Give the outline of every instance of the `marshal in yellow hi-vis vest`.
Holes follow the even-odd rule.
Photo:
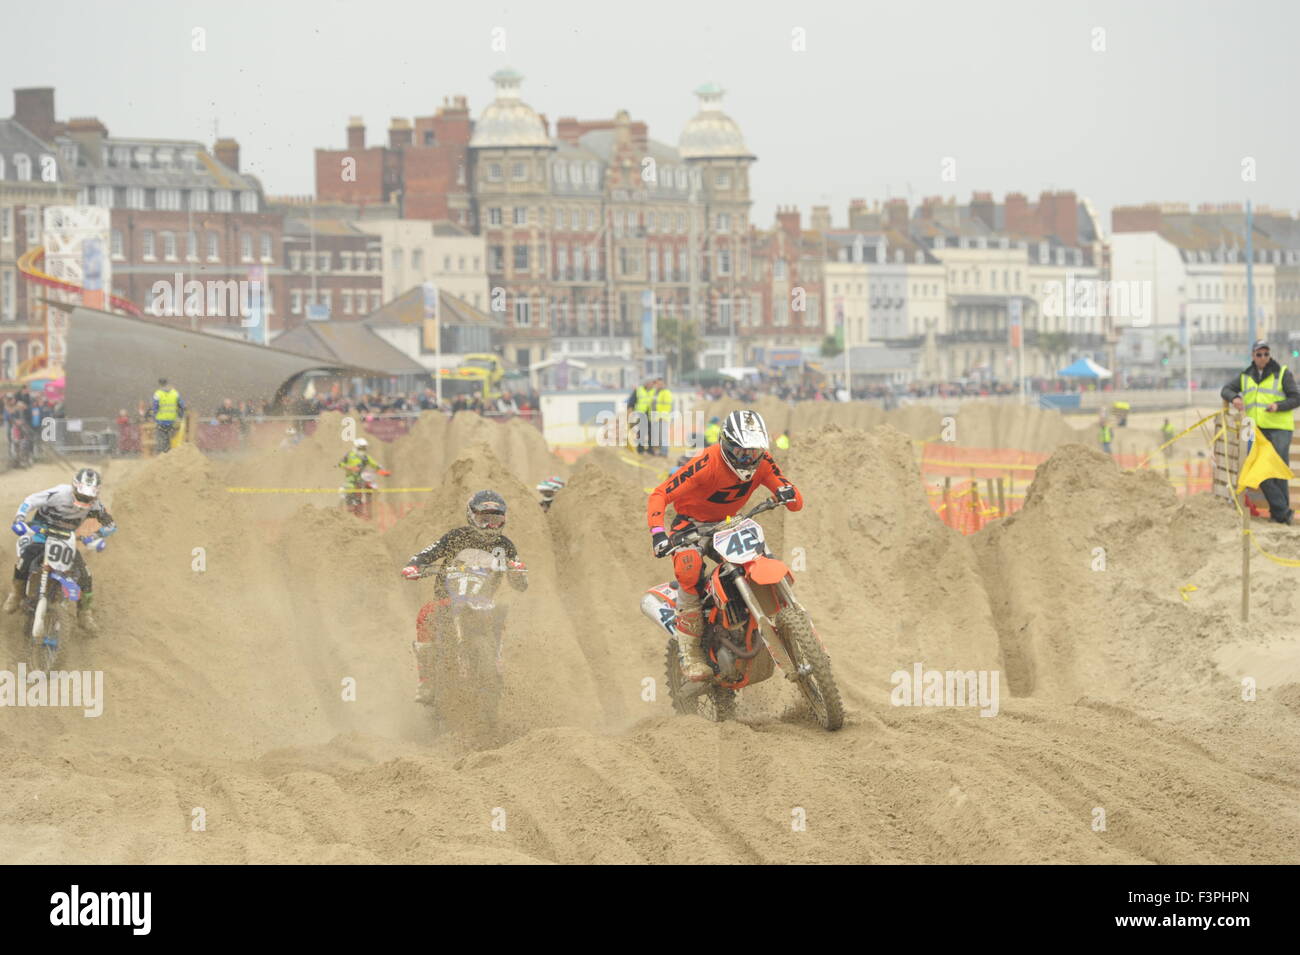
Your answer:
[[[652,396],[651,390],[644,386],[638,386],[636,392],[635,411],[644,414],[650,411]]]
[[[154,417],[156,421],[176,421],[178,417],[180,395],[175,388],[160,389],[156,390],[153,397],[157,404],[157,410]]]
[[[1292,410],[1271,412],[1266,409],[1271,404],[1282,402],[1285,398],[1283,387],[1283,379],[1288,366],[1281,366],[1276,374],[1267,376],[1257,383],[1253,380],[1248,372],[1242,372],[1240,395],[1243,402],[1245,414],[1254,420],[1257,427],[1263,429],[1294,430],[1294,416]]]

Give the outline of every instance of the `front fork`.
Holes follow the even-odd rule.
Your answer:
[[[49,606],[49,600],[47,591],[49,579],[49,567],[43,567],[40,578],[37,602],[32,627],[32,639],[37,640],[43,639],[45,635],[45,619]]]
[[[764,609],[755,588],[745,577],[737,575],[734,581],[735,585],[755,623],[760,637],[787,680],[796,681],[803,676],[775,626],[774,619]],[[803,612],[803,607],[795,597],[788,580],[783,579],[772,585],[762,585],[769,595],[768,599],[777,611],[789,605]]]

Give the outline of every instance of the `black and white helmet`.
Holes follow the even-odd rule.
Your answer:
[[[73,480],[73,491],[76,501],[83,504],[93,504],[98,498],[102,482],[99,474],[96,470],[89,468],[83,468],[76,473]]]
[[[751,410],[732,411],[725,419],[719,440],[722,456],[730,468],[743,480],[752,479],[763,456],[769,447],[769,438],[766,426],[761,415]]]
[[[502,496],[491,490],[480,490],[470,497],[467,507],[467,518],[470,524],[481,531],[498,532],[505,526],[506,512],[506,503]]]

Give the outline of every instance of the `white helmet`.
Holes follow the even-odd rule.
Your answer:
[[[769,438],[765,423],[757,412],[749,410],[732,411],[727,417],[721,432],[719,443],[723,458],[734,473],[743,480],[747,481],[753,478],[759,464],[769,447]]]
[[[354,440],[354,450],[361,451],[367,451],[369,447],[367,439],[363,438],[358,438]]]
[[[100,475],[94,469],[84,468],[76,473],[73,480],[73,491],[75,500],[82,505],[88,506],[92,504],[98,499],[101,483]]]

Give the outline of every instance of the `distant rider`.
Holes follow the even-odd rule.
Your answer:
[[[96,534],[96,549],[103,549],[102,541],[117,530],[115,523],[99,497],[102,481],[97,471],[85,467],[77,472],[71,484],[62,484],[28,496],[18,510],[11,529],[20,537],[30,534],[32,538],[22,551],[14,572],[11,591],[4,604],[3,611],[10,614],[17,610],[25,594],[26,582],[35,561],[43,558],[45,543],[44,532],[50,529],[74,533],[89,517],[101,524]],[[97,635],[99,630],[93,615],[92,579],[79,550],[75,565],[76,582],[82,590],[78,604],[78,623],[88,634]]]
[[[400,574],[407,579],[416,580],[426,576],[430,565],[440,564],[433,576],[435,583],[434,599],[422,606],[417,618],[416,639],[412,646],[417,665],[418,683],[416,702],[428,703],[432,700],[435,641],[446,633],[450,620],[450,596],[445,585],[446,561],[468,550],[484,551],[494,556],[497,571],[487,585],[485,596],[494,594],[504,576],[514,590],[522,592],[527,589],[526,567],[519,558],[516,545],[502,533],[505,525],[507,507],[504,498],[494,490],[480,490],[471,497],[466,508],[467,524],[447,532],[437,542],[410,558]],[[493,610],[492,630],[495,635],[497,666],[501,670],[505,614],[505,608],[498,605]]]
[[[753,410],[731,411],[721,430],[718,442],[697,454],[651,493],[646,510],[655,557],[663,557],[674,545],[665,525],[666,506],[674,506],[675,518],[670,530],[674,536],[695,523],[713,523],[738,514],[759,485],[769,490],[793,512],[804,506],[800,492],[782,473],[769,453],[769,436],[762,417]],[[697,682],[708,680],[713,673],[702,647],[701,587],[705,579],[704,557],[710,541],[700,541],[697,545],[679,550],[673,555],[675,577],[680,585],[677,601],[676,627],[682,673],[687,680]]]
[[[343,457],[338,465],[345,470],[345,488],[349,491],[355,491],[361,487],[362,473],[366,470],[371,470],[377,472],[383,471],[382,467],[369,453],[369,445],[366,438],[356,438],[353,443],[353,450]]]

